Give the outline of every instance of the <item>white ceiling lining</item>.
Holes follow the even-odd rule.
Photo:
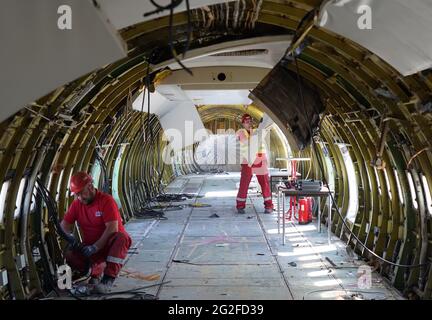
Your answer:
[[[169,15],[169,10],[162,11],[162,12],[145,17],[143,16],[144,14],[155,10],[154,5],[148,0],[97,0],[101,8],[108,17],[110,21],[117,29],[121,29],[139,23]],[[190,9],[193,9],[219,3],[225,3],[225,0],[190,0]],[[186,10],[186,5],[184,0],[179,6],[175,8],[174,13],[178,13]],[[170,4],[171,0],[155,0],[159,5],[164,6]]]
[[[90,0],[65,0],[60,2],[49,0],[28,1],[2,0],[0,14],[0,37],[1,41],[0,58],[0,95],[2,102],[0,122],[30,103],[63,85],[99,68],[127,56],[126,45],[114,27],[107,23],[106,18],[93,4]],[[58,13],[60,5],[66,5],[70,7],[71,29],[62,30],[58,26],[58,22],[63,15]]]
[[[325,2],[322,6],[318,23],[321,27],[348,38],[374,53],[389,64],[404,76],[407,76],[432,67],[432,1],[428,0],[332,0]],[[359,28],[358,22],[364,22],[366,10],[364,6],[368,6],[371,10],[371,29],[363,29]]]

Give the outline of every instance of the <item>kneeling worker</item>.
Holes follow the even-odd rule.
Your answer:
[[[270,214],[273,210],[273,206],[269,181],[267,159],[262,141],[257,140],[261,137],[254,135],[257,131],[252,128],[252,117],[248,114],[244,114],[242,117],[242,122],[243,128],[237,131],[237,137],[240,143],[241,170],[241,174],[239,190],[237,196],[237,203],[236,207],[239,214],[245,214],[245,209],[249,185],[253,174],[256,174],[258,182],[259,182],[264,200],[265,213]],[[256,144],[258,152],[256,154],[252,152],[251,144]],[[255,161],[251,164],[250,163],[249,158]]]
[[[66,233],[72,233],[75,221],[78,223],[83,239],[83,247],[81,252],[74,250],[67,251],[65,255],[67,263],[74,269],[84,272],[86,261],[91,263],[91,278],[90,283],[96,284],[94,290],[97,293],[107,293],[110,289],[115,279],[119,273],[123,265],[132,242],[130,236],[125,230],[117,205],[114,199],[111,195],[101,192],[94,187],[92,177],[85,172],[78,172],[72,176],[70,183],[70,190],[74,194],[75,198],[61,222],[61,226]]]

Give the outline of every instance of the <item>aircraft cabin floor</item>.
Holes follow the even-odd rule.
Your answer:
[[[235,201],[240,173],[190,175],[178,177],[166,189],[166,193],[196,193],[205,197],[174,203],[186,205],[182,210],[165,212],[166,220],[136,219],[129,222],[126,227],[133,240],[126,264],[115,283],[113,291],[121,291],[151,285],[156,285],[145,289],[146,293],[154,295],[159,299],[218,300],[287,299],[402,299],[401,295],[383,278],[376,272],[372,272],[372,288],[360,289],[358,285],[358,267],[367,263],[346,251],[345,244],[333,235],[331,245],[328,244],[327,229],[324,225],[318,234],[316,221],[307,225],[287,223],[286,245],[282,246],[282,235],[278,234],[276,213],[263,215],[263,200],[256,188],[250,188],[245,215],[238,215],[235,209]],[[195,203],[210,204],[210,207],[191,207],[187,204]],[[255,176],[250,186],[257,185]],[[332,261],[337,267],[332,266]]]

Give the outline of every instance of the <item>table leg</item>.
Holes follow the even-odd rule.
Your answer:
[[[282,191],[282,210],[283,210],[282,214],[283,224],[282,222],[283,231],[283,235],[282,244],[285,245],[285,195]]]
[[[280,234],[280,193],[281,193],[279,189],[277,191],[277,220],[278,230],[278,234]]]
[[[329,212],[328,219],[328,240],[329,246],[331,243],[331,235],[332,217],[332,213],[331,208],[332,210],[331,200],[329,196],[328,198],[328,208]]]
[[[318,208],[318,232],[321,233],[321,216],[320,201],[321,197],[318,196],[317,198]]]
[[[272,178],[274,177],[270,176],[270,186],[271,200],[273,204],[273,186],[272,182],[273,180]]]

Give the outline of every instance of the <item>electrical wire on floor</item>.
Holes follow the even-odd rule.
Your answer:
[[[165,217],[165,216],[164,212],[153,210],[142,210],[140,211],[135,211],[134,213],[134,217],[138,219],[151,219],[162,220],[166,220],[169,218]]]
[[[181,260],[173,259],[172,262],[175,263],[190,265],[199,266],[254,266],[273,265],[270,263],[197,263],[191,262],[188,260]]]
[[[171,0],[170,4],[163,6],[159,4],[154,0],[150,0],[152,4],[157,8],[150,12],[144,13],[143,17],[145,17],[162,12],[169,9],[169,24],[168,45],[172,55],[174,59],[188,74],[193,75],[192,71],[186,66],[180,60],[174,47],[173,38],[173,33],[174,25],[173,23],[174,9],[178,7],[184,0]],[[191,17],[191,13],[189,0],[185,0],[186,7],[187,21],[187,36],[186,43],[183,49],[183,58],[184,58],[190,46],[192,32],[193,32]]]
[[[150,219],[167,220],[167,217],[165,217],[165,212],[168,211],[181,210],[185,207],[181,205],[173,205],[171,202],[175,200],[179,201],[178,194],[174,197],[166,196],[164,197],[159,195],[158,197],[148,198],[142,194],[140,194],[140,190],[142,190],[142,188],[146,189],[145,182],[143,181],[136,181],[135,187],[132,199],[134,211],[134,216],[139,219]],[[170,202],[167,204],[161,203],[163,202]],[[153,204],[156,202],[158,204]]]
[[[102,191],[105,193],[110,193],[109,183],[108,172],[107,166],[103,158],[99,152],[99,151],[96,150],[95,155],[96,160],[99,162],[101,168],[102,182]]]
[[[146,181],[135,181],[134,190],[132,196],[132,203],[134,212],[134,216],[140,219],[153,219],[166,220],[164,213],[168,211],[173,211],[182,210],[187,206],[180,204],[173,204],[173,202],[181,202],[190,199],[194,199],[202,197],[197,194],[185,193],[161,193],[153,197],[148,198],[149,192],[147,189]]]
[[[93,294],[88,291],[82,291],[82,296],[76,294],[73,290],[69,290],[69,295],[77,300],[157,300],[156,296],[143,291],[144,289],[148,289],[157,286],[161,286],[165,284],[172,282],[170,281],[162,282],[146,286],[136,288],[128,290],[119,291],[115,291],[103,294]],[[123,295],[123,297],[115,297],[119,295]]]
[[[303,296],[302,300],[305,300],[305,297],[315,293],[330,292],[340,292],[344,293],[338,296],[336,297],[338,298],[349,298],[344,300],[386,300],[389,298],[388,297],[385,293],[377,291],[352,290],[348,289],[343,289],[337,288],[335,289],[325,289],[310,291],[306,293]],[[379,299],[365,299],[363,295],[368,294],[383,295],[381,296],[385,298]]]

